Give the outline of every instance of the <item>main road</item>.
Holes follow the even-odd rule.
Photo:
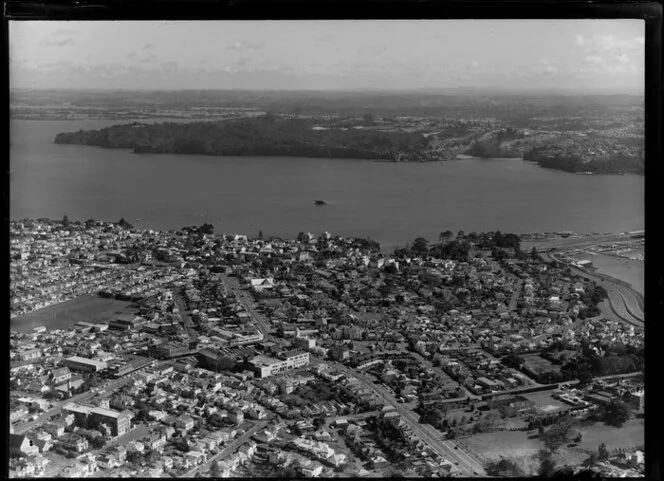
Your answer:
[[[263,335],[265,340],[268,340],[272,338],[270,325],[263,315],[257,312],[255,308],[255,303],[253,298],[247,290],[241,288],[237,279],[231,278],[225,275],[221,275],[223,280],[232,290],[236,298],[250,316],[255,325],[257,325]]]
[[[481,463],[466,453],[461,453],[442,440],[442,434],[430,426],[421,424],[418,416],[406,407],[398,403],[391,394],[384,388],[371,380],[368,375],[353,370],[340,363],[332,361],[325,361],[325,363],[330,364],[342,371],[360,380],[365,386],[369,388],[381,399],[387,404],[391,405],[412,430],[415,435],[419,438],[434,451],[443,458],[448,460],[456,465],[456,468],[466,476],[485,476],[486,473]]]

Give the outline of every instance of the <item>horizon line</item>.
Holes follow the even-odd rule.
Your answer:
[[[10,87],[9,91],[35,91],[46,92],[50,91],[65,92],[102,92],[106,93],[121,92],[162,92],[166,93],[185,92],[286,92],[304,92],[375,93],[397,93],[406,92],[421,93],[441,91],[467,91],[516,94],[541,93],[568,95],[621,95],[644,96],[646,92],[640,92],[618,89],[609,89],[593,91],[581,88],[555,88],[537,87],[527,88],[464,86],[456,86],[452,87],[430,87],[396,88],[363,87],[343,88],[307,88],[285,89],[257,88],[176,88],[161,89],[141,88],[98,88],[38,87]]]

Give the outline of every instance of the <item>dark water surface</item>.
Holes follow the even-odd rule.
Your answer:
[[[104,127],[120,121],[12,121],[10,125],[11,153],[10,218],[34,217],[60,218],[66,214],[73,220],[95,219],[116,221],[123,217],[136,226],[169,229],[206,222],[213,223],[217,232],[275,235],[292,238],[302,231],[373,237],[386,247],[402,245],[420,235],[433,242],[441,230],[532,232],[570,230],[578,232],[619,232],[644,228],[644,180],[643,176],[577,175],[546,169],[517,159],[468,159],[437,163],[412,164],[343,159],[320,159],[276,157],[216,157],[162,154],[140,155],[124,150],[110,150],[94,147],[53,144],[57,132]],[[314,206],[315,199],[325,199],[327,206]]]

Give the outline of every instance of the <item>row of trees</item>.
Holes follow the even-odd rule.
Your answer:
[[[68,215],[64,215],[61,222],[61,225],[66,228],[72,225],[80,225],[80,222],[76,221],[70,221]],[[133,229],[133,225],[128,222],[123,218],[122,218],[117,222],[115,224],[123,228],[128,229]],[[83,223],[86,228],[90,228],[96,225],[97,221],[94,219],[88,219]]]
[[[395,250],[394,255],[398,257],[403,257],[411,255],[430,256],[461,261],[467,261],[473,243],[480,249],[486,249],[494,251],[494,257],[507,256],[500,249],[513,249],[517,255],[523,254],[520,249],[520,236],[510,233],[504,234],[499,231],[478,234],[473,232],[466,234],[462,229],[458,232],[455,239],[453,232],[447,230],[439,234],[439,243],[431,246],[429,241],[422,237],[416,238],[410,245]]]

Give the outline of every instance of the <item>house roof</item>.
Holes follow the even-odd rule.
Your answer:
[[[24,441],[27,439],[25,435],[19,434],[10,433],[9,443],[9,447],[20,448]]]

